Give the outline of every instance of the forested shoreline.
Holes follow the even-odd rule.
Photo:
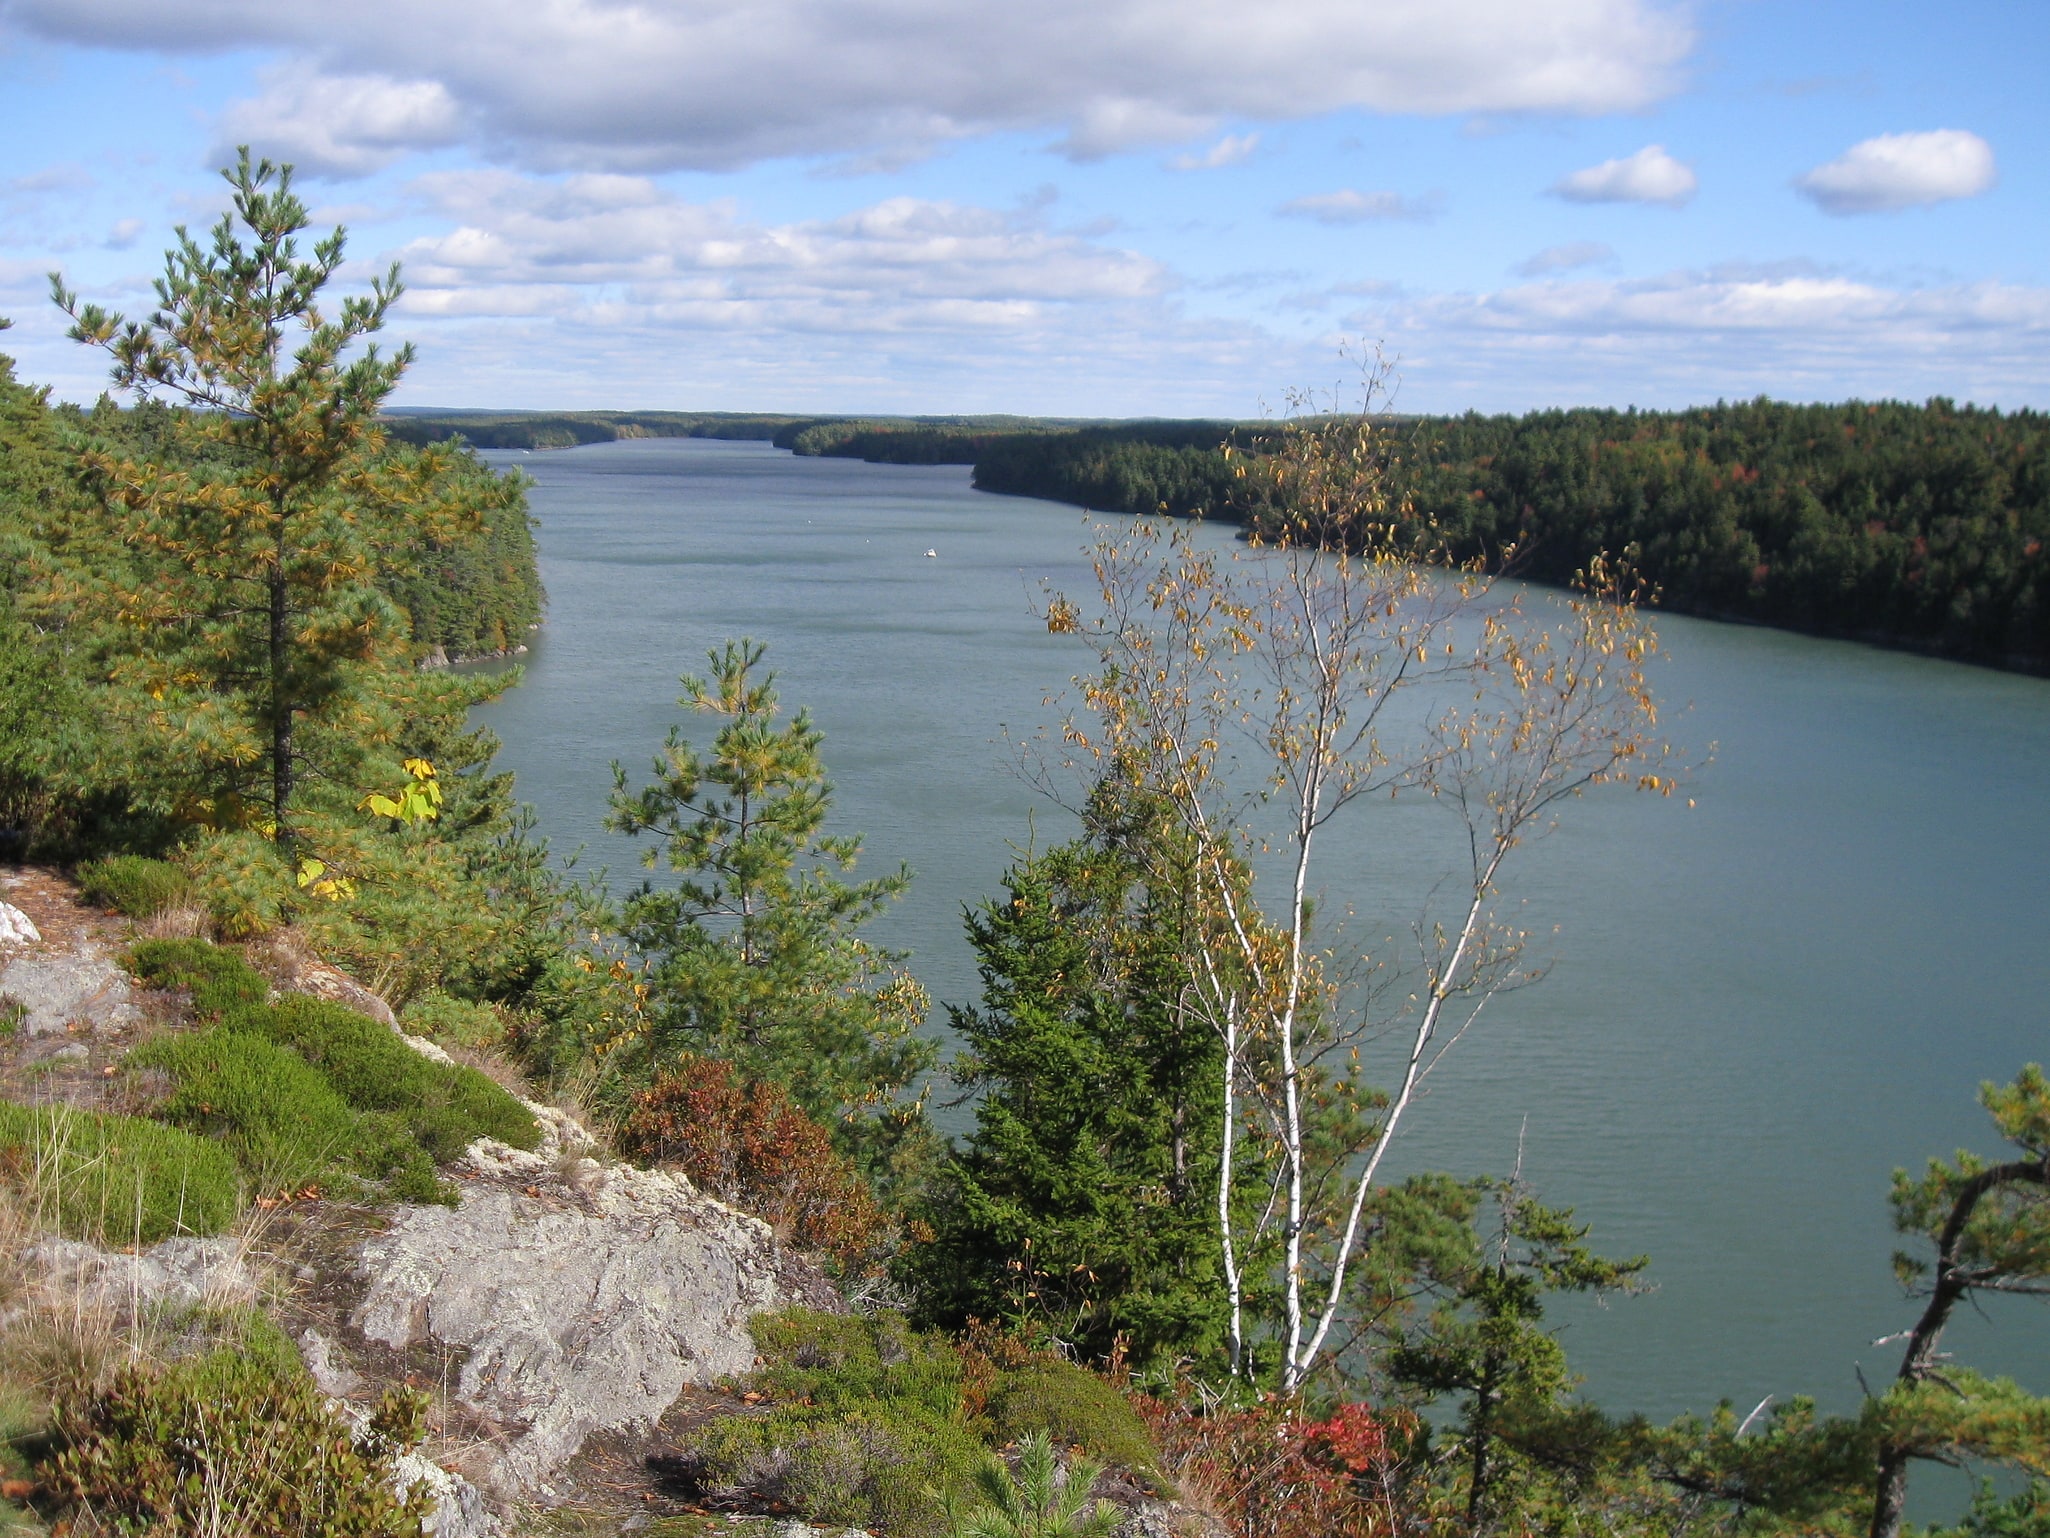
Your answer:
[[[2050,672],[2050,419],[2034,411],[2008,413],[1939,401],[1795,405],[1762,400],[1667,412],[1580,409],[1390,420],[1405,445],[1394,468],[1396,489],[1462,560],[1514,551],[1520,572],[1562,586],[1601,551],[1625,555],[1670,611],[1862,641],[2020,671]],[[576,418],[582,441],[652,434],[768,439],[791,452],[907,464],[971,464],[976,488],[1128,514],[1218,518],[1262,530],[1264,514],[1239,468],[1274,442],[1276,424],[1215,421],[1060,422],[1007,419],[808,419],[647,413]],[[535,418],[528,426],[466,418],[460,430],[496,445],[537,447],[570,440],[565,418]],[[398,430],[424,437],[457,419],[406,418]]]

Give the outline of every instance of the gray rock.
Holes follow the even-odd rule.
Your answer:
[[[358,1277],[366,1289],[351,1321],[366,1339],[399,1349],[424,1342],[462,1352],[454,1397],[512,1433],[476,1476],[488,1495],[505,1502],[548,1496],[547,1480],[595,1431],[650,1425],[688,1385],[747,1370],[754,1360],[748,1317],[795,1302],[831,1305],[830,1288],[780,1250],[768,1226],[703,1195],[679,1174],[602,1165],[578,1152],[589,1135],[560,1112],[533,1106],[547,1133],[543,1150],[528,1154],[488,1140],[474,1144],[459,1166],[460,1205],[403,1209],[358,1251]]]
[[[301,1357],[310,1375],[321,1392],[333,1399],[345,1400],[361,1386],[361,1376],[336,1357],[334,1345],[316,1330],[308,1327],[301,1335],[297,1343]]]
[[[140,1018],[129,977],[93,943],[84,941],[69,953],[16,955],[0,972],[0,994],[23,1007],[25,1014],[20,1029],[29,1037],[60,1033],[76,1023],[94,1031],[125,1028]]]
[[[400,1490],[424,1489],[432,1499],[433,1510],[422,1526],[430,1538],[497,1538],[504,1528],[479,1489],[462,1476],[441,1467],[417,1451],[394,1458],[392,1465],[395,1483]]]
[[[30,1245],[21,1253],[29,1268],[28,1300],[47,1306],[141,1316],[159,1307],[230,1306],[256,1302],[259,1280],[245,1262],[241,1246],[231,1239],[180,1238],[168,1239],[136,1254],[115,1253],[81,1241],[51,1238]]]
[[[17,945],[26,945],[39,943],[41,939],[40,931],[26,913],[10,904],[0,901],[0,944]]]

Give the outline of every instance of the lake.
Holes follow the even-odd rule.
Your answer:
[[[1658,682],[1675,738],[1709,760],[1689,787],[1696,806],[1622,793],[1580,802],[1510,881],[1551,976],[1500,1001],[1446,1064],[1404,1135],[1403,1166],[1504,1173],[1518,1156],[1543,1201],[1575,1207],[1607,1254],[1650,1254],[1655,1293],[1557,1310],[1570,1358],[1602,1404],[1659,1415],[1806,1392],[1839,1410],[1857,1402],[1857,1364],[1876,1385],[1897,1366],[1898,1348],[1870,1342],[1913,1321],[1889,1270],[1888,1173],[1964,1145],[1995,1153],[1974,1088],[2050,1056],[2050,682],[1776,632],[1664,617]],[[1089,661],[1076,642],[1048,635],[1033,612],[1040,581],[1086,595],[1089,522],[1074,508],[972,492],[966,470],[796,458],[759,443],[645,439],[540,455],[487,455],[530,473],[550,610],[520,687],[481,712],[556,849],[636,880],[639,847],[599,829],[614,758],[639,780],[672,721],[679,673],[704,671],[706,649],[741,634],[765,641],[787,706],[808,705],[824,731],[839,830],[865,834],[864,873],[910,862],[916,885],[876,935],[913,952],[913,969],[938,1001],[969,1001],[977,986],[960,912],[997,888],[1017,845],[1062,839],[1070,825],[1021,778],[1006,742],[1056,719],[1046,701]],[[2050,1392],[2050,1314],[2026,1300],[2001,1300],[1984,1320],[1961,1315],[1950,1340],[1962,1361]],[[1376,886],[1389,871],[1429,874],[1422,843],[1407,847],[1332,846],[1323,884],[1367,913],[1400,913],[1413,888]]]

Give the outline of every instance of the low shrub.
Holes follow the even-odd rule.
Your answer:
[[[127,968],[142,982],[159,989],[189,989],[195,1010],[205,1017],[217,1017],[234,1008],[263,1002],[270,990],[266,980],[238,953],[196,938],[146,940],[132,947]]]
[[[874,1270],[892,1246],[895,1227],[853,1165],[833,1149],[830,1132],[798,1107],[779,1084],[745,1081],[726,1061],[686,1054],[637,1096],[614,1141],[630,1157],[677,1168],[703,1190],[762,1218],[798,1248],[826,1255],[847,1275]]]
[[[16,1188],[38,1220],[72,1236],[103,1244],[150,1243],[179,1234],[209,1235],[227,1229],[240,1212],[240,1180],[234,1162],[218,1144],[171,1126],[132,1117],[83,1111],[63,1106],[25,1106],[0,1101],[0,1179]]]
[[[844,1525],[897,1535],[935,1535],[945,1531],[945,1508],[940,1495],[970,1477],[982,1458],[982,1446],[960,1425],[900,1403],[878,1403],[836,1413],[805,1406],[781,1406],[765,1415],[728,1417],[711,1424],[693,1449],[697,1480],[706,1490],[766,1507],[785,1507],[818,1524]]]
[[[750,1379],[755,1388],[779,1402],[806,1401],[824,1410],[838,1411],[880,1401],[906,1406],[949,1420],[964,1420],[962,1359],[944,1338],[913,1331],[901,1315],[887,1310],[870,1314],[832,1315],[799,1308],[755,1317],[748,1326],[763,1363]]]
[[[191,881],[182,869],[165,861],[133,855],[114,855],[79,866],[76,875],[83,898],[99,907],[115,909],[133,919],[143,920],[187,902],[191,896]]]
[[[1051,1356],[1042,1356],[1031,1363],[1000,1375],[990,1394],[985,1412],[991,1430],[990,1439],[1000,1445],[1018,1442],[1033,1434],[1045,1434],[1062,1447],[1080,1447],[1095,1460],[1139,1475],[1157,1473],[1158,1453],[1142,1419],[1113,1384],[1079,1366]]]
[[[407,1031],[445,1044],[474,1049],[505,1047],[507,1040],[506,1022],[491,1005],[456,998],[439,990],[430,990],[408,1003],[401,1013],[401,1021]]]
[[[1143,1422],[1112,1385],[1040,1348],[983,1330],[963,1344],[913,1330],[893,1312],[846,1316],[789,1310],[749,1322],[761,1361],[748,1383],[773,1403],[764,1414],[730,1417],[707,1426],[689,1452],[692,1475],[707,1491],[772,1509],[778,1501],[812,1521],[879,1528],[892,1534],[944,1532],[946,1496],[964,1487],[984,1464],[985,1445],[1047,1435],[1130,1472],[1151,1476],[1159,1460]]]
[[[287,1373],[234,1351],[217,1351],[156,1371],[127,1367],[98,1395],[60,1407],[56,1425],[63,1448],[48,1470],[47,1486],[56,1498],[128,1533],[228,1533],[243,1538],[419,1538],[431,1505],[421,1492],[401,1496],[392,1489],[390,1459],[419,1440],[424,1422],[422,1397],[405,1389],[388,1394],[361,1437],[352,1434],[303,1371]]]
[[[205,1032],[160,1038],[130,1055],[132,1065],[166,1070],[177,1086],[158,1114],[182,1127],[219,1139],[230,1150],[261,1192],[291,1192],[330,1184],[339,1172],[389,1181],[397,1194],[420,1201],[442,1197],[429,1158],[399,1125],[362,1116],[339,1095],[328,1079],[293,1050],[251,1034],[218,1027]]]

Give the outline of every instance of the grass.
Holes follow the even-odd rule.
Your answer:
[[[133,919],[146,920],[161,912],[185,905],[191,898],[191,882],[183,870],[169,862],[132,855],[116,855],[81,865],[75,873],[82,896],[97,907],[115,909]]]
[[[151,1243],[178,1234],[210,1235],[226,1229],[240,1212],[240,1179],[234,1160],[216,1143],[160,1122],[53,1105],[32,1107],[0,1102],[0,1178],[13,1186],[39,1223],[100,1244]]]

